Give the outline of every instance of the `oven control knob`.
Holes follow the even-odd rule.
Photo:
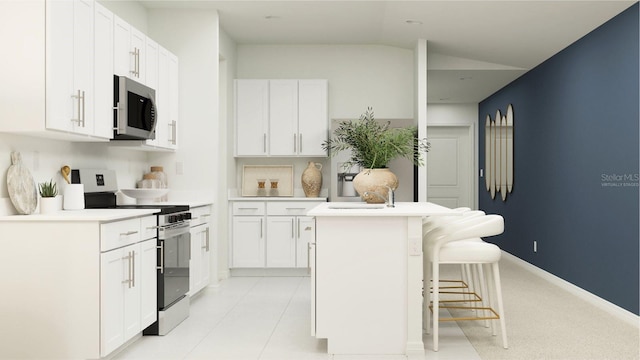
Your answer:
[[[177,216],[175,215],[169,215],[168,220],[169,223],[174,223],[178,221]]]
[[[191,220],[192,218],[192,214],[190,213],[184,213],[184,220]]]

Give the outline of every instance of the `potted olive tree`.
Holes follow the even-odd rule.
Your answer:
[[[56,199],[57,194],[58,196],[57,184],[51,180],[49,182],[39,183],[39,192],[41,197],[40,202],[40,213],[44,214],[54,212],[58,210],[58,199]]]
[[[423,153],[428,151],[430,145],[426,139],[418,139],[417,134],[417,127],[399,128],[390,128],[390,122],[380,123],[374,119],[374,111],[370,106],[358,120],[341,121],[334,131],[333,136],[322,144],[323,149],[328,150],[330,157],[346,150],[351,150],[351,155],[348,161],[344,163],[345,169],[357,165],[364,169],[354,178],[353,183],[355,189],[364,201],[368,203],[383,203],[388,196],[388,187],[394,190],[398,187],[397,177],[388,168],[389,162],[396,158],[407,158],[418,166],[424,165]]]

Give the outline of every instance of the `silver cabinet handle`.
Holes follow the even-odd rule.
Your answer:
[[[133,55],[134,59],[134,68],[131,72],[133,75],[139,78],[140,75],[139,70],[140,63],[139,59],[140,55],[140,49],[136,48],[135,47],[133,52],[129,52]]]
[[[293,135],[294,143],[293,142],[294,147],[293,151],[294,153],[297,152],[297,145],[296,147],[297,139],[297,134],[294,133]]]
[[[167,125],[171,128],[170,129],[171,138],[168,139],[169,144],[174,145],[176,145],[177,141],[177,128],[177,123],[174,119],[172,122]]]
[[[77,118],[72,118],[71,121],[73,122],[77,122],[79,127],[82,121],[81,99],[82,97],[81,90],[77,89],[77,95],[74,95],[70,96],[74,99],[77,99]]]
[[[132,286],[132,256],[131,252],[128,252],[128,255],[121,258],[124,260],[127,260],[128,262],[128,279],[122,281],[123,284],[126,283],[128,284],[128,288],[131,288]]]
[[[131,287],[135,287],[135,258],[136,252],[134,251],[132,251],[131,259],[131,274],[132,272],[131,279]]]
[[[287,207],[284,209],[289,210],[304,210],[307,208],[305,207]]]
[[[300,133],[299,136],[299,152],[302,153],[302,133]]]
[[[260,222],[260,237],[262,240],[263,236],[263,220],[261,217]]]
[[[263,135],[263,153],[264,153],[268,152],[266,150],[266,136],[267,136],[265,132]]]
[[[299,240],[301,236],[300,231],[300,218],[297,218],[297,237]]]
[[[203,248],[208,252],[210,250],[209,247],[210,242],[209,241],[210,233],[209,228],[206,228],[205,233],[206,231],[205,243],[206,244],[201,247]]]
[[[85,127],[86,114],[85,107],[85,91],[82,91],[81,101],[82,105],[82,117],[81,119],[82,125],[80,126]]]
[[[291,238],[294,239],[295,239],[295,233],[294,235],[295,229],[294,221],[292,219],[291,224]]]
[[[129,231],[125,233],[120,233],[120,236],[128,236],[138,233],[138,231]]]

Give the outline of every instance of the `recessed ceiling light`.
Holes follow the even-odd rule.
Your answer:
[[[280,17],[276,15],[268,15],[264,16],[264,19],[269,20],[275,19],[279,19]]]
[[[422,25],[423,23],[423,22],[418,20],[414,20],[408,19],[410,20],[406,20],[405,23],[411,25]]]
[[[470,80],[474,78],[471,76],[467,76],[465,77],[461,77],[458,79],[462,81],[469,80]]]

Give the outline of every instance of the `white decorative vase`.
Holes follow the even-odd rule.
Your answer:
[[[63,206],[64,210],[81,210],[85,208],[84,195],[84,184],[66,184],[64,191],[63,202]]]
[[[320,163],[309,162],[307,168],[303,172],[301,177],[301,181],[304,192],[306,197],[318,197],[322,186],[322,175],[321,170],[323,165]]]
[[[41,197],[40,200],[40,213],[43,214],[47,214],[56,212],[61,209],[60,208],[60,202],[58,197]]]
[[[361,171],[353,180],[353,187],[365,202],[372,204],[375,203],[386,203],[385,199],[388,199],[388,187],[394,190],[398,188],[398,180],[394,173],[387,168],[382,168],[380,169],[366,169]]]

